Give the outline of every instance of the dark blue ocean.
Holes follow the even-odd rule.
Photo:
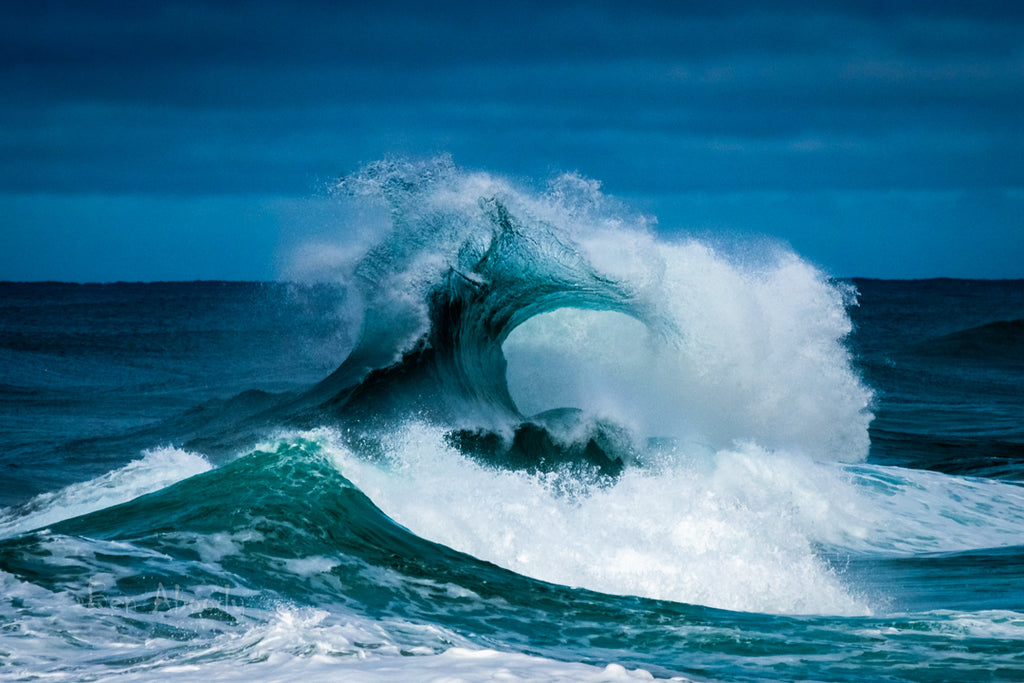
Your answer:
[[[359,204],[339,243],[310,245],[291,283],[182,282],[134,284],[0,283],[0,678],[12,680],[606,681],[663,678],[702,681],[1024,680],[1024,281],[835,279],[781,246],[661,236],[652,222],[603,196],[595,183],[569,174],[534,192],[442,164],[377,163],[338,183],[338,200]]]

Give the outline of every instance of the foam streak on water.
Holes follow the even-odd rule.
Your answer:
[[[169,447],[146,450],[143,457],[93,480],[71,485],[58,491],[41,494],[22,505],[0,510],[0,537],[6,537],[115,505],[163,488],[177,481],[209,470],[212,466],[203,456]]]

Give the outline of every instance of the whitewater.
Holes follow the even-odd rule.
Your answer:
[[[597,181],[566,173],[537,188],[438,159],[371,163],[329,186],[343,219],[291,253],[283,284],[169,283],[146,285],[1,284],[0,357],[6,487],[0,517],[0,676],[14,680],[488,680],[1018,680],[1024,676],[1024,286],[1020,282],[839,280],[773,240],[726,241],[661,234],[656,220],[605,194]]]

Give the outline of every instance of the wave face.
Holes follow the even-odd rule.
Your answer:
[[[598,183],[570,174],[555,179],[543,192],[527,192],[488,174],[463,172],[444,158],[425,163],[399,161],[375,164],[338,183],[337,192],[376,211],[379,223],[368,230],[371,244],[359,258],[316,263],[321,278],[327,268],[355,294],[352,318],[362,321],[358,344],[340,368],[307,396],[307,400],[353,423],[380,426],[415,417],[452,429],[500,431],[530,418],[564,435],[583,422],[609,422],[638,441],[669,438],[719,449],[743,441],[827,460],[858,461],[867,457],[870,392],[854,372],[844,340],[851,330],[846,310],[853,292],[780,247],[768,245],[759,253],[735,259],[696,239],[667,243],[654,238],[649,218],[631,214],[600,192]]]

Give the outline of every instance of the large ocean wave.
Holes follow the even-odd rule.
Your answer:
[[[85,454],[146,442],[149,450],[101,476],[38,495],[0,512],[0,658],[31,677],[150,680],[202,674],[216,679],[355,680],[515,677],[527,680],[612,680],[685,674],[734,680],[791,679],[928,678],[925,660],[939,681],[953,670],[1010,677],[1021,669],[1024,495],[1017,483],[889,466],[868,459],[875,398],[849,348],[857,292],[774,242],[738,250],[704,239],[659,237],[652,219],[630,211],[578,174],[561,175],[540,190],[458,167],[445,157],[426,161],[391,160],[372,164],[338,182],[332,191],[350,218],[326,238],[295,250],[288,275],[326,288],[351,349],[332,374],[288,395],[255,390],[200,405],[158,426],[88,445]],[[988,373],[994,347],[1011,362],[1020,320],[967,327],[919,347],[919,357],[969,350]],[[950,580],[970,588],[951,597]]]
[[[348,422],[390,429],[396,422],[415,417],[451,429],[507,431],[524,420],[537,419],[549,430],[589,420],[611,422],[641,445],[649,439],[671,439],[715,450],[743,442],[822,460],[859,461],[867,457],[871,394],[854,371],[845,340],[851,329],[846,307],[854,303],[853,292],[779,246],[734,258],[697,239],[663,242],[652,233],[650,219],[631,213],[601,193],[597,183],[571,174],[558,177],[542,192],[521,190],[499,177],[462,171],[443,158],[427,162],[396,161],[374,164],[340,182],[336,191],[364,206],[367,225],[338,237],[339,244],[357,234],[368,243],[359,251],[320,247],[302,252],[318,254],[312,264],[298,261],[293,271],[335,280],[347,286],[351,320],[359,322],[358,343],[339,369],[305,397],[305,404],[329,410]],[[564,419],[545,422],[542,414],[551,411]]]

